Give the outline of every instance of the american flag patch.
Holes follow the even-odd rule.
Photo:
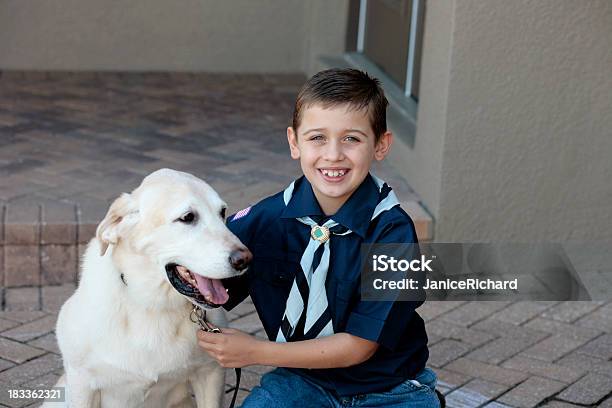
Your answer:
[[[232,219],[231,223],[232,222],[236,221],[238,219],[245,217],[250,211],[252,207],[250,206],[246,208],[237,212]]]

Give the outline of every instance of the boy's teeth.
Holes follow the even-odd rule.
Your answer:
[[[326,176],[331,177],[337,177],[344,176],[346,172],[344,171],[346,170],[322,170],[322,171]]]

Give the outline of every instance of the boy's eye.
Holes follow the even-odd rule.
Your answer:
[[[352,142],[358,142],[361,140],[357,137],[353,136],[346,136],[345,140]]]
[[[324,140],[324,136],[320,134],[316,135],[314,135],[308,140],[313,141],[317,141]]]

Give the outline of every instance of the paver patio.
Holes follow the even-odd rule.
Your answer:
[[[289,159],[284,138],[295,94],[305,78],[301,76],[257,75],[69,73],[4,73],[0,78],[0,270],[3,285],[0,318],[0,407],[38,406],[38,402],[9,400],[7,389],[47,387],[54,383],[63,370],[53,331],[59,307],[72,292],[78,256],[110,202],[118,194],[136,187],[144,175],[158,168],[167,167],[192,172],[213,184],[234,211],[282,188],[300,173],[296,164]],[[541,407],[612,406],[612,302],[428,302],[418,310],[427,323],[431,356],[429,363],[439,374],[439,388],[447,395],[448,407]],[[228,314],[232,326],[263,337],[263,330],[251,303],[247,301]],[[391,184],[403,202],[419,201],[409,184],[383,163],[374,170]],[[242,400],[269,367],[245,367],[239,396]],[[227,378],[228,391],[235,380],[230,369]]]

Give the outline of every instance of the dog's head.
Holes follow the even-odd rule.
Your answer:
[[[228,297],[221,280],[239,275],[245,271],[251,258],[251,253],[225,226],[226,205],[209,185],[200,179],[187,173],[166,169],[161,169],[147,176],[139,187],[129,194],[125,193],[114,201],[104,219],[99,225],[96,233],[102,256],[106,253],[109,245],[113,245],[113,260],[125,275],[127,285],[135,290],[144,291],[169,284],[193,302],[206,307],[217,307],[226,302]]]

